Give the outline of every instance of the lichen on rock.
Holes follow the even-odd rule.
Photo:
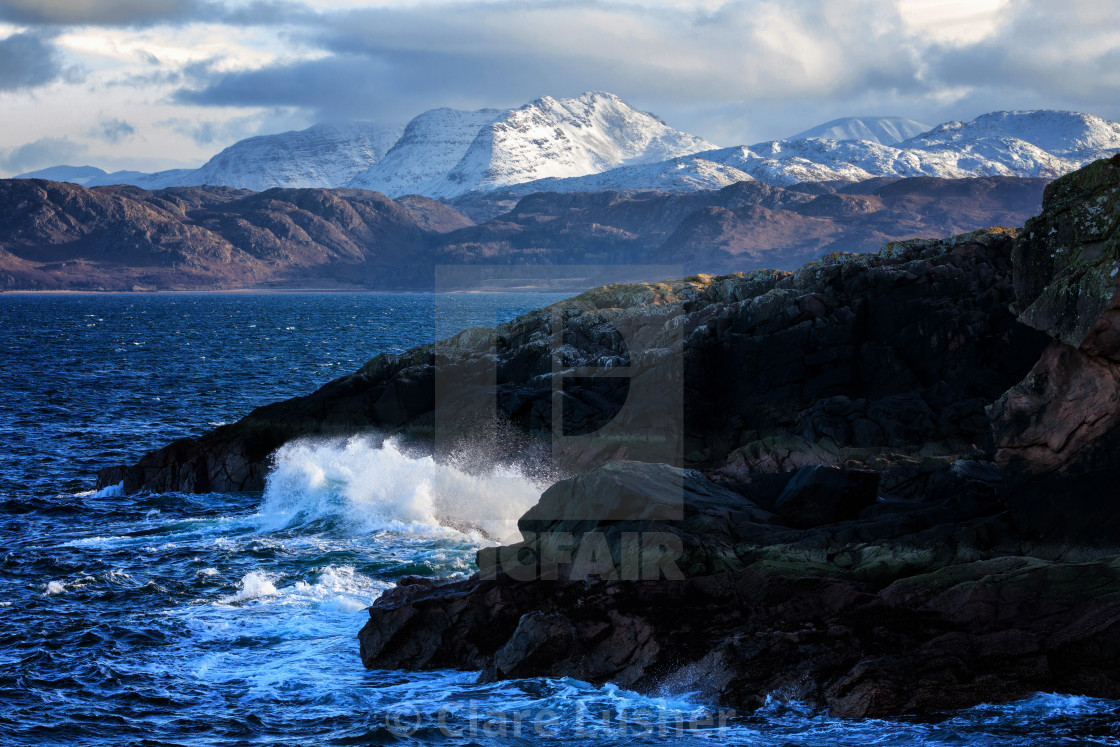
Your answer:
[[[1120,354],[1120,155],[1099,161],[1053,182],[1046,190],[1042,214],[1029,221],[1014,249],[1014,272],[1019,320],[1054,337],[1052,344],[1027,376],[991,407],[1000,462],[1014,471],[1028,476],[1049,473],[1078,474],[1120,465]]]

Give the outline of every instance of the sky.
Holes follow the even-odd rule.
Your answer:
[[[399,125],[428,108],[516,107],[541,96],[568,97],[592,90],[609,91],[677,128],[726,146],[778,139],[843,116],[904,116],[932,125],[1001,109],[1068,109],[1120,121],[1120,27],[1110,0],[551,0],[0,0],[0,177],[58,164],[145,170],[196,166],[241,138],[352,119]]]

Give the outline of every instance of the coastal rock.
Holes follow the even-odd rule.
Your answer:
[[[719,309],[705,331],[688,339],[687,354],[696,376],[687,380],[688,453],[702,454],[701,465],[726,466],[733,473],[787,471],[810,465],[856,465],[884,455],[983,456],[992,450],[984,408],[1037,359],[1047,338],[1016,322],[1006,305],[1015,297],[1010,281],[1010,253],[1017,233],[1009,229],[993,229],[944,240],[890,243],[879,256],[841,254],[803,267],[766,292]]]
[[[400,662],[395,650],[428,647],[467,667],[451,653],[465,635],[458,621],[487,619],[490,647],[474,646],[468,660],[484,681],[537,675],[570,676],[652,692],[688,691],[737,708],[751,709],[774,697],[797,699],[850,718],[935,713],[985,702],[1013,700],[1041,690],[1114,698],[1120,695],[1120,559],[1114,554],[1120,534],[1120,513],[1108,498],[1120,476],[1113,437],[1115,292],[1092,285],[1115,260],[1115,213],[1092,224],[1112,196],[1119,164],[1108,161],[1055,184],[1046,211],[1015,244],[1017,304],[1025,318],[1055,340],[1024,334],[1035,369],[989,410],[996,418],[994,443],[964,449],[945,434],[985,422],[977,407],[999,378],[974,366],[994,351],[969,348],[966,358],[954,357],[969,342],[955,315],[930,328],[907,328],[906,302],[929,296],[969,271],[936,258],[975,256],[993,243],[991,234],[888,246],[881,257],[902,261],[909,276],[886,272],[865,258],[839,258],[776,281],[768,290],[718,310],[704,330],[713,337],[736,334],[746,313],[787,356],[779,378],[798,382],[804,347],[784,343],[786,331],[800,322],[803,341],[823,318],[831,321],[820,359],[840,368],[807,406],[790,406],[797,394],[755,384],[788,425],[730,453],[732,459],[711,473],[721,481],[720,492],[666,466],[608,466],[555,485],[526,516],[521,543],[480,553],[480,574],[439,590],[377,600],[361,633],[363,662],[372,668]],[[864,304],[921,277],[930,288],[893,299],[893,312],[864,316],[861,341],[877,323],[890,329],[891,353],[913,366],[909,379],[877,348],[888,375],[861,397],[852,368],[844,354],[851,332],[832,337],[845,318],[831,309],[838,289],[862,288]],[[521,558],[538,574],[547,567],[532,547],[562,529],[570,562],[586,553],[605,562],[592,573],[558,573],[530,578],[502,571],[502,559]],[[624,576],[623,569],[641,530],[673,536],[681,575]],[[1056,215],[1088,230],[1072,264],[1040,271],[1031,263],[1039,236],[1059,237]],[[402,615],[452,620],[452,643],[434,643],[390,622]],[[691,348],[724,355],[746,349],[735,365],[717,368],[759,378],[751,363],[768,353],[744,336],[725,346]],[[651,520],[647,513],[667,506],[667,486],[688,481],[682,517]],[[697,521],[735,503],[750,509],[729,524]],[[719,405],[734,412],[745,398],[724,375]],[[936,432],[944,441],[919,447],[911,441]],[[627,524],[611,512],[621,508],[645,521]],[[916,387],[927,366],[936,371],[937,382]],[[875,472],[835,470],[837,462],[875,468]],[[449,659],[436,653],[414,667]],[[1004,344],[1021,330],[1011,321]],[[704,403],[702,387],[689,401]],[[992,306],[1016,300],[1009,292]],[[847,391],[827,391],[843,380]],[[927,358],[932,348],[947,358]],[[1054,307],[1056,297],[1074,306]]]
[[[1046,345],[1047,336],[1018,322],[1006,306],[1014,299],[1010,262],[1016,231],[994,228],[944,241],[915,241],[889,245],[880,255],[834,255],[795,272],[763,271],[715,277],[702,275],[671,282],[605,286],[487,331],[476,330],[397,356],[379,356],[356,373],[330,383],[311,395],[257,409],[241,421],[147,455],[133,468],[125,490],[261,490],[269,453],[288,440],[307,435],[340,435],[367,430],[446,442],[465,437],[470,427],[497,419],[554,451],[551,458],[562,469],[580,472],[608,460],[639,460],[721,471],[721,480],[740,481],[755,472],[781,472],[813,465],[860,467],[885,458],[985,458],[993,447],[984,408],[1024,376]],[[116,485],[121,470],[108,470],[98,481]],[[562,407],[554,411],[554,389]]]
[[[871,471],[843,470],[829,467],[811,466],[798,469],[775,502],[773,510],[792,526],[800,528],[816,527],[857,518],[862,510],[874,505],[878,496],[879,474]]]
[[[705,483],[701,476],[660,465],[620,464],[556,484],[522,523],[526,541],[480,553],[480,574],[453,583],[401,586],[377,600],[360,635],[362,661],[369,667],[428,669],[450,666],[481,671],[480,681],[539,676],[573,677],[594,683],[610,682],[643,692],[690,692],[738,709],[752,710],[774,695],[819,705],[837,716],[870,717],[928,713],[1021,697],[1042,689],[1116,697],[1120,692],[1120,673],[1111,654],[1120,650],[1120,557],[1048,560],[1003,556],[983,544],[983,526],[1001,522],[995,502],[970,532],[965,511],[929,512],[914,502],[892,508],[909,516],[908,532],[888,542],[845,543],[845,523],[803,531],[781,526],[781,518],[762,511],[746,496]],[[659,557],[656,574],[626,577],[628,557],[646,548],[641,532],[674,533],[682,574],[672,577]],[[684,487],[682,519],[659,521],[629,500],[630,492],[655,479],[655,494],[665,494],[663,478]],[[564,529],[564,563],[579,567],[583,547],[599,547],[594,573],[567,572],[532,551]],[[959,469],[958,492],[968,480],[990,479],[989,468],[974,464]],[[569,500],[602,516],[577,521]],[[558,512],[557,518],[542,522],[541,511]],[[700,557],[720,559],[718,565],[696,563]],[[675,495],[653,503],[661,507],[675,502]],[[507,572],[493,572],[504,558]],[[945,555],[936,544],[957,549]],[[619,509],[638,516],[621,519]]]
[[[1020,320],[1052,336],[1053,341],[1030,373],[992,407],[999,462],[1013,471],[1030,477],[1050,473],[1076,475],[1107,469],[1120,469],[1120,207],[1120,156],[1094,163],[1049,185],[1042,214],[1028,222],[1015,253],[1015,280]]]
[[[709,574],[737,565],[735,547],[745,543],[756,545],[777,541],[790,536],[781,519],[752,501],[750,488],[736,490],[714,483],[698,471],[657,464],[633,462],[609,462],[579,476],[557,482],[543,493],[539,502],[517,521],[524,540],[511,546],[480,549],[477,560],[481,575],[505,578],[539,578],[541,574],[572,580],[592,577],[621,578],[629,580],[671,578]]]

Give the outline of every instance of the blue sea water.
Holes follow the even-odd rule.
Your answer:
[[[484,536],[447,529],[436,519],[430,490],[434,478],[454,480],[468,505],[484,505],[495,520],[517,518],[544,486],[509,466],[473,474],[361,439],[285,447],[264,493],[126,496],[92,489],[98,468],[131,461],[157,446],[234,420],[258,405],[308,392],[383,351],[399,351],[468,326],[488,326],[559,298],[548,294],[411,294],[125,294],[117,295],[0,295],[0,744],[215,744],[580,744],[933,745],[1120,744],[1120,703],[1046,693],[1017,703],[976,708],[932,720],[837,720],[779,697],[756,714],[729,714],[687,693],[640,694],[566,679],[536,679],[479,685],[473,672],[367,672],[359,662],[356,634],[366,618],[365,608],[404,574],[467,575]]]

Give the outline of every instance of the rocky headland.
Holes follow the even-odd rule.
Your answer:
[[[1120,698],[1120,349],[1120,156],[1060,178],[1047,187],[1042,212],[1020,229],[992,228],[945,239],[888,243],[878,254],[837,254],[799,268],[597,289],[490,330],[473,330],[401,355],[383,355],[310,395],[260,408],[236,423],[153,452],[134,465],[103,469],[98,484],[161,491],[255,490],[263,487],[271,452],[294,437],[375,432],[441,445],[493,420],[571,476],[554,484],[518,523],[521,541],[479,551],[477,574],[459,581],[407,578],[376,601],[359,636],[365,666],[403,669],[458,668],[481,671],[483,680],[536,676],[569,676],[652,692],[696,692],[732,708],[753,709],[770,696],[804,700],[844,716],[921,715],[1048,690]]]

